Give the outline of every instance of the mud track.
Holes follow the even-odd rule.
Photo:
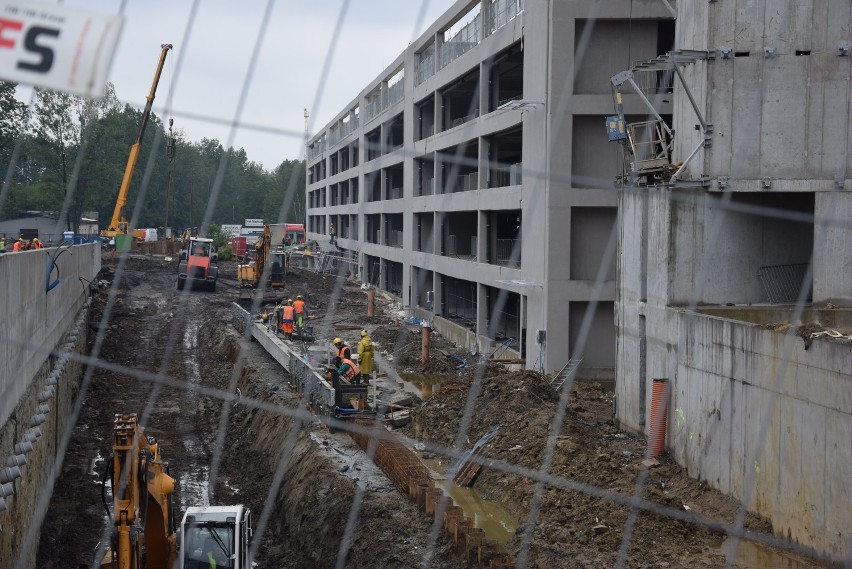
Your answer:
[[[243,340],[231,326],[231,304],[239,297],[232,264],[223,264],[217,292],[176,291],[176,264],[157,257],[129,257],[121,275],[116,275],[117,296],[109,316],[100,361],[125,367],[127,374],[96,368],[82,406],[42,530],[37,566],[46,569],[91,567],[97,545],[112,524],[102,504],[100,479],[111,454],[113,414],[137,412],[149,435],[157,437],[176,483],[175,500],[178,521],[188,505],[218,504],[244,503],[252,509],[256,525],[266,508],[269,523],[255,559],[258,567],[332,567],[342,551],[340,545],[356,494],[361,504],[346,551],[346,566],[416,567],[426,546],[430,526],[345,434],[332,435],[315,420],[303,425],[293,437],[288,437],[293,422],[289,417],[229,403],[227,428],[215,485],[210,479],[217,433],[223,409],[222,400],[200,395],[195,387],[227,389],[233,373],[240,393],[282,406],[302,408],[303,404],[288,388],[286,373],[257,344]],[[332,288],[329,283],[307,281],[295,274],[284,294]],[[135,371],[159,373],[184,384],[182,389],[159,385],[133,375]],[[106,290],[98,293],[91,320],[92,343],[109,295]],[[442,541],[433,568],[459,567],[459,562]],[[279,465],[284,470],[280,485],[269,491]],[[104,260],[107,273],[117,267],[115,260]],[[325,303],[315,297],[315,307]]]

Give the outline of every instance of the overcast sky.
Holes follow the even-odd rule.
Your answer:
[[[164,108],[171,90],[176,128],[183,129],[186,138],[195,142],[203,137],[219,139],[224,146],[244,147],[249,159],[273,170],[284,159],[303,158],[304,108],[310,111],[310,135],[330,120],[454,2],[450,0],[349,0],[331,60],[327,81],[323,83],[323,70],[344,5],[344,0],[278,0],[271,9],[266,31],[247,90],[240,122],[258,125],[286,133],[238,129],[232,136],[230,124],[235,118],[267,7],[266,0],[202,0],[192,26],[187,29],[192,4],[191,0],[126,0],[124,25],[109,75],[120,100],[141,107],[150,88],[162,43],[173,43],[174,51],[167,61],[155,100],[155,112],[167,123]],[[65,0],[65,6],[79,6],[96,12],[119,13],[121,0]],[[188,119],[179,113],[192,113],[224,122]],[[426,10],[422,21],[417,22],[422,9]]]

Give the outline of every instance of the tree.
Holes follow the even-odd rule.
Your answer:
[[[16,192],[13,191],[12,186],[21,181],[18,169],[12,170],[12,160],[15,147],[18,142],[24,142],[26,137],[27,106],[16,99],[15,95],[17,84],[10,82],[0,81],[0,220],[13,216],[16,209]]]

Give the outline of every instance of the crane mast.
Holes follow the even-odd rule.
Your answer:
[[[114,237],[118,235],[126,235],[128,231],[128,221],[123,213],[127,200],[127,195],[138,158],[140,147],[152,108],[156,90],[160,79],[168,51],[172,49],[172,44],[162,44],[160,57],[149,93],[137,136],[130,150],[122,181],[109,227],[103,232],[106,237]]]

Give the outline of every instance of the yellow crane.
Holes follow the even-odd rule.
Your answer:
[[[144,111],[138,133],[135,141],[131,147],[113,214],[108,228],[104,232],[104,236],[113,238],[117,235],[127,235],[129,223],[124,214],[124,210],[127,200],[127,195],[138,158],[140,147],[151,111],[156,91],[168,51],[172,49],[172,44],[162,44],[160,57]]]

